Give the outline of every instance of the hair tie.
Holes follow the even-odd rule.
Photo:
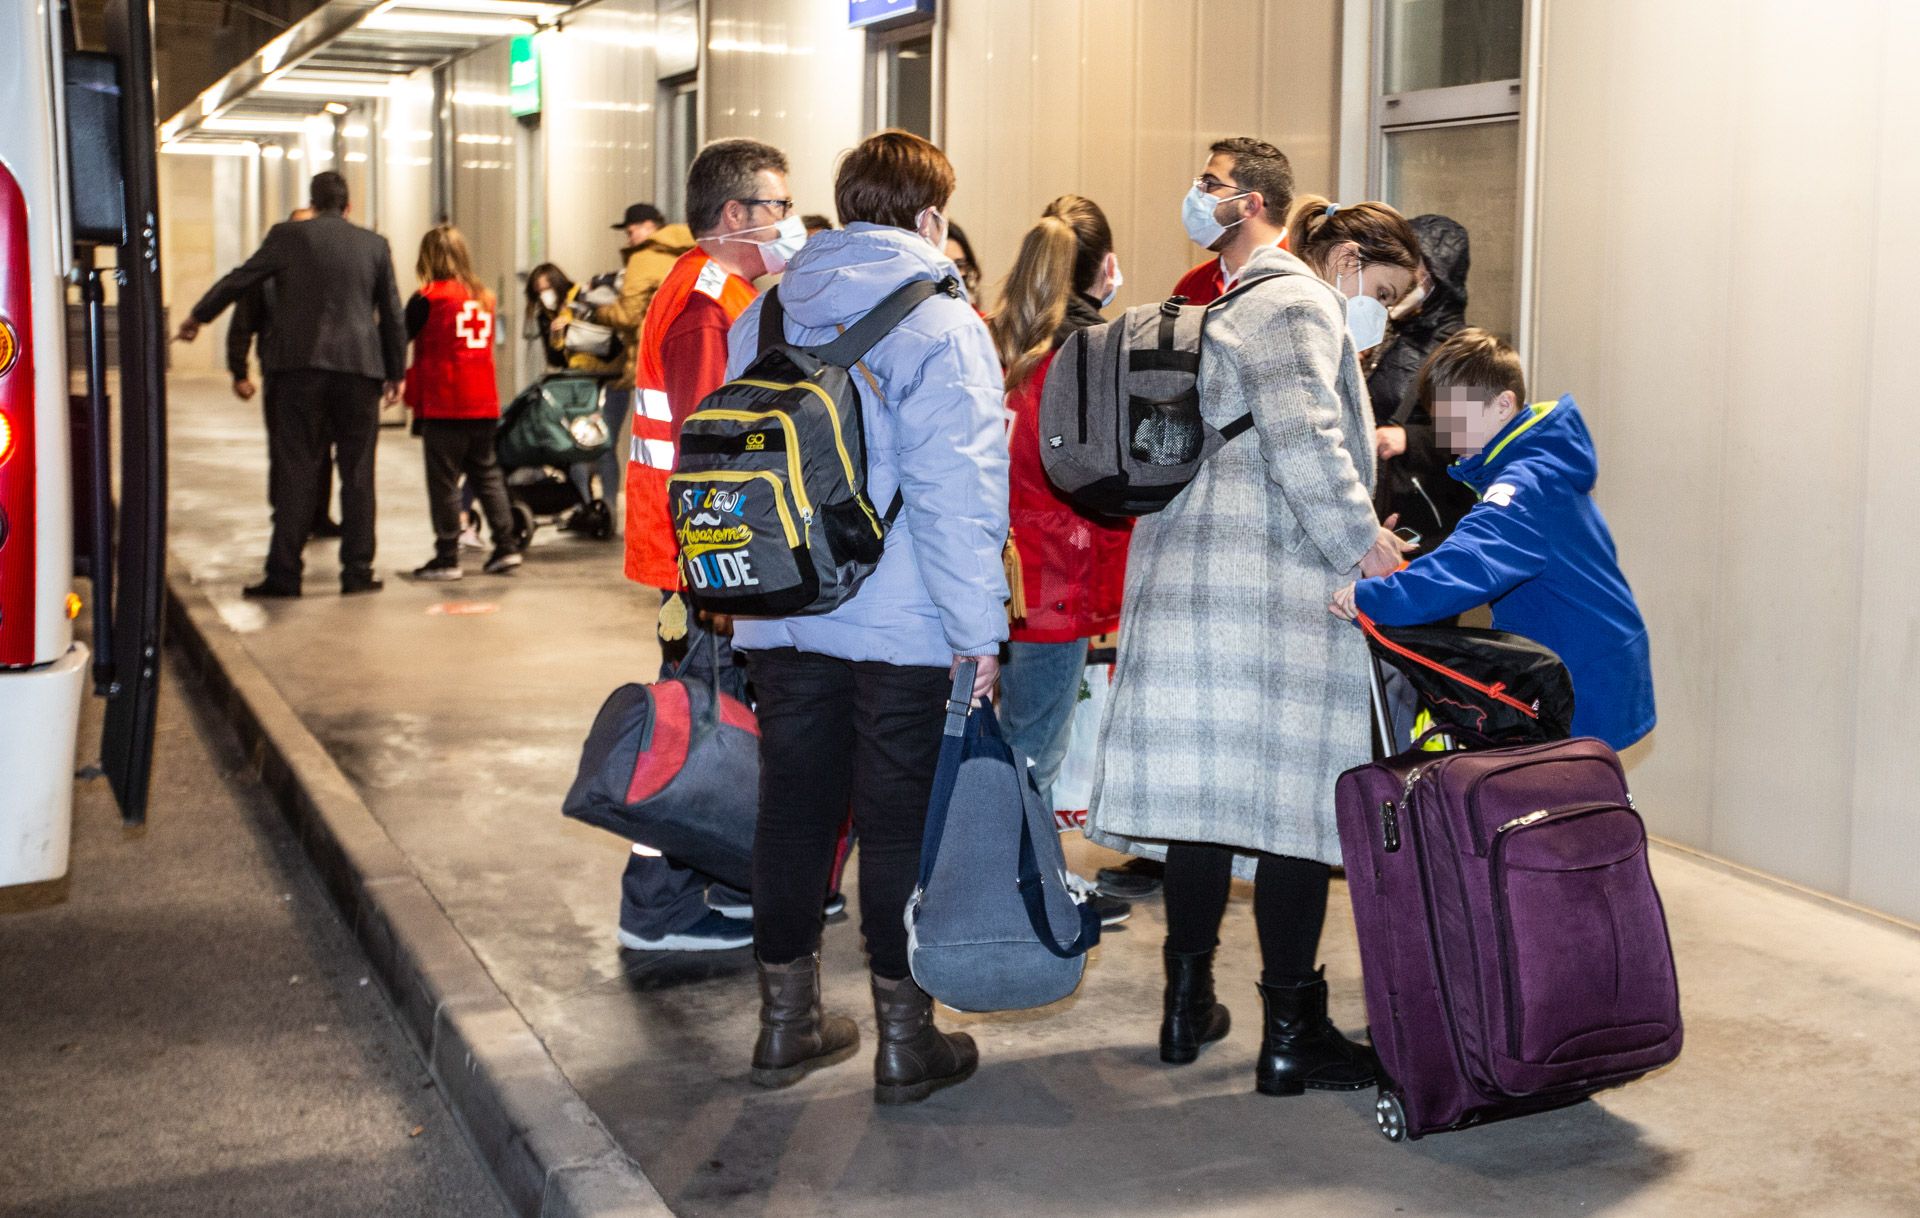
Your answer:
[[[1324,216],[1328,218],[1335,216],[1341,206],[1336,203],[1331,203],[1325,208]]]

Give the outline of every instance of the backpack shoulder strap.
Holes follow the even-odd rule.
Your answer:
[[[937,294],[958,295],[958,280],[949,276],[938,281],[916,280],[897,289],[831,343],[810,350],[825,363],[848,369],[858,363],[872,347],[920,304]]]
[[[758,356],[764,356],[775,346],[785,342],[784,327],[784,309],[778,295],[779,288],[777,284],[763,297],[762,310],[759,319],[758,344]]]

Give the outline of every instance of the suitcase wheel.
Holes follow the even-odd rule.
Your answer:
[[[1406,1115],[1401,1101],[1395,1094],[1383,1090],[1379,1093],[1375,1107],[1376,1122],[1380,1133],[1391,1142],[1406,1141],[1407,1133]]]

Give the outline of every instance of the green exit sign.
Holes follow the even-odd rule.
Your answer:
[[[541,68],[537,34],[512,37],[509,60],[509,104],[511,114],[517,117],[540,113],[541,107]]]

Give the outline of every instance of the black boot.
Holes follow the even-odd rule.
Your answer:
[[[1327,989],[1323,969],[1309,982],[1287,985],[1258,985],[1265,1005],[1265,1037],[1256,1072],[1258,1092],[1270,1095],[1297,1095],[1307,1089],[1341,1091],[1359,1090],[1376,1083],[1376,1060],[1371,1048],[1344,1038],[1327,1017]]]
[[[910,978],[892,982],[875,975],[872,982],[879,1041],[875,1061],[875,1101],[881,1104],[901,1104],[922,1101],[936,1090],[962,1082],[973,1074],[979,1055],[973,1039],[965,1033],[942,1034],[933,1024],[932,999]]]
[[[810,1070],[844,1061],[857,1049],[858,1031],[850,1017],[824,1014],[820,994],[818,954],[788,964],[772,965],[757,961],[761,997],[760,1030],[752,1057],[751,1082],[762,1087],[777,1088],[797,1083]]]
[[[1214,952],[1182,953],[1163,948],[1166,977],[1163,1020],[1160,1031],[1160,1058],[1168,1064],[1185,1064],[1195,1061],[1201,1046],[1224,1038],[1231,1028],[1228,1008],[1216,1001],[1212,973]]]

